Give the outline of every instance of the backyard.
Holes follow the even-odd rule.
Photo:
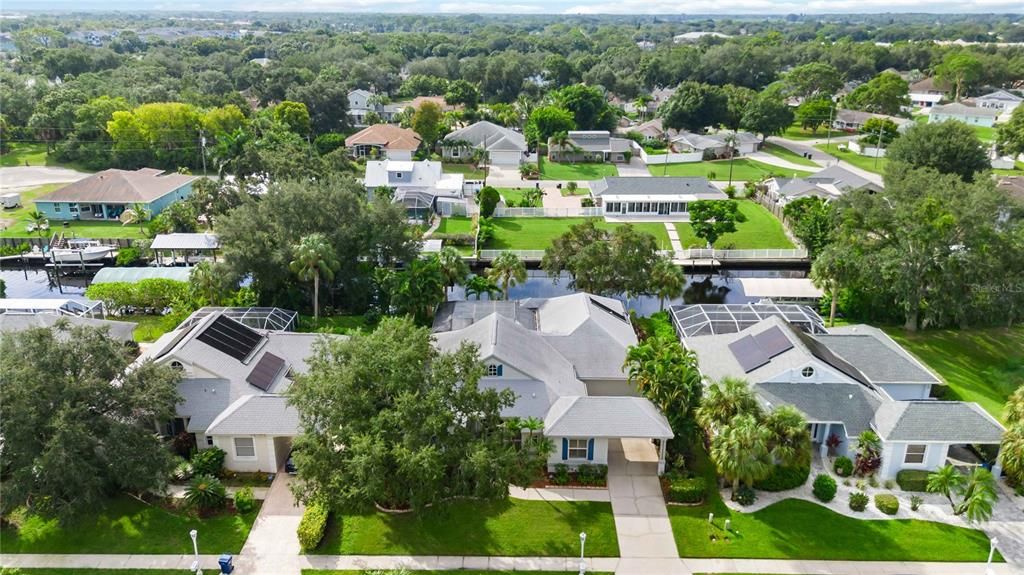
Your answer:
[[[104,239],[109,238],[117,239],[122,238],[144,238],[145,234],[140,229],[138,225],[125,225],[117,221],[102,221],[96,222],[72,221],[65,227],[61,221],[50,221],[50,230],[41,233],[42,237],[47,237],[61,230],[69,237],[100,238]],[[68,184],[46,184],[21,193],[21,207],[10,210],[4,210],[0,216],[0,237],[29,237],[41,234],[27,232],[26,228],[29,223],[27,219],[29,213],[35,210],[34,199],[62,187]]]
[[[202,535],[198,540],[200,554],[209,554],[240,551],[258,513],[259,507],[246,514],[226,512],[204,519],[198,519],[182,510],[165,508],[160,500],[148,504],[124,495],[109,500],[104,504],[61,526],[56,519],[44,519],[37,516],[18,517],[16,511],[9,519],[20,527],[14,528],[7,521],[0,531],[4,553],[121,554],[192,554],[192,545],[188,534],[191,529],[197,529]]]
[[[780,145],[768,142],[763,145],[762,151],[792,163],[817,169],[820,167],[816,162],[807,158]]]
[[[132,322],[138,324],[134,330],[133,337],[136,342],[143,343],[154,342],[165,333],[174,329],[177,327],[177,318],[169,316],[151,315],[137,315],[115,316],[110,315],[105,319],[119,321]]]
[[[472,164],[463,164],[444,162],[442,166],[443,173],[456,174],[463,174],[466,180],[481,180],[485,178],[485,173],[483,169],[479,168]]]
[[[567,163],[551,162],[542,157],[538,160],[542,180],[596,180],[608,176],[618,176],[618,171],[613,163]]]
[[[724,235],[716,241],[714,247],[720,249],[792,249],[796,247],[787,236],[780,221],[761,205],[749,200],[742,200],[738,202],[740,211],[746,217],[747,221],[737,224],[737,232]],[[705,241],[695,236],[692,226],[688,223],[675,223],[675,227],[680,241],[684,248],[705,248]]]
[[[829,137],[827,131],[822,127],[815,132],[803,129],[799,124],[794,123],[785,130],[781,137],[791,140],[797,141],[801,140],[822,139]],[[849,136],[849,134],[843,131],[831,130],[831,137]]]
[[[468,217],[459,216],[443,217],[436,232],[446,234],[473,234],[473,226],[472,219]]]
[[[729,179],[730,160],[709,161],[660,165],[648,165],[648,171],[654,176],[702,176],[715,181],[725,181]],[[773,175],[784,175],[788,177],[804,177],[810,175],[811,171],[791,170],[745,158],[734,158],[732,162],[732,178],[733,182],[758,181]]]
[[[867,171],[880,174],[884,173],[885,167],[888,160],[884,157],[875,158],[861,155],[851,151],[838,149],[840,144],[832,143],[831,145],[821,144],[815,146],[815,148],[838,158],[852,165]]]
[[[506,218],[493,218],[494,237],[481,249],[523,250],[543,250],[552,244],[553,240],[568,231],[571,226],[585,222],[587,218],[556,218],[518,217]],[[660,249],[671,249],[666,229],[663,223],[632,223],[637,230],[655,235]],[[610,223],[594,217],[594,221],[598,228],[611,229],[624,224]]]
[[[493,502],[460,500],[408,514],[388,514],[374,512],[357,515],[333,516],[323,541],[314,554],[413,555],[572,556],[579,552],[579,532],[587,532],[587,556],[615,557],[619,553],[615,528],[610,504],[595,502],[554,502],[507,499]]]
[[[940,375],[949,385],[935,388],[944,392],[944,398],[976,402],[997,419],[1003,420],[1003,407],[1010,393],[1024,383],[1024,326],[1010,329],[1000,328],[961,330],[933,330],[910,333],[898,328],[887,329],[887,333]]]

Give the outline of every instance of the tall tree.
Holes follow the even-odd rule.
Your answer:
[[[747,414],[742,414],[735,417],[718,430],[711,442],[710,456],[719,472],[732,483],[732,499],[735,500],[741,483],[751,487],[756,480],[765,478],[771,473],[772,467],[771,455],[768,447],[770,438],[770,432],[760,425],[754,416]]]
[[[812,133],[816,133],[821,126],[825,125],[827,130],[832,128],[828,126],[829,120],[833,115],[835,106],[831,98],[814,98],[803,101],[797,108],[795,114],[795,119],[803,129],[810,129]]]
[[[469,274],[469,267],[457,249],[451,246],[445,246],[438,254],[438,261],[445,281],[446,289],[458,284],[462,284]]]
[[[493,299],[498,295],[502,294],[501,288],[492,280],[486,276],[476,275],[472,275],[466,280],[465,291],[467,299],[474,295],[476,300],[480,300],[482,295],[487,295],[489,299]]]
[[[842,79],[838,70],[830,64],[819,62],[812,62],[794,68],[785,74],[782,80],[789,95],[802,99],[817,98],[831,98],[842,86]]]
[[[624,366],[628,373],[629,382],[665,414],[677,436],[692,440],[696,435],[697,429],[695,413],[703,391],[703,385],[695,353],[685,348],[674,338],[649,337],[641,343],[628,349]]]
[[[390,296],[391,307],[396,313],[412,315],[418,322],[428,323],[438,305],[447,299],[445,277],[438,257],[435,255],[427,258],[418,258],[407,263],[402,271],[380,270],[383,277],[381,282]]]
[[[1009,121],[997,127],[997,143],[1000,153],[1014,157],[1024,153],[1024,106],[1017,106],[1012,113]]]
[[[330,282],[340,265],[334,252],[325,235],[317,233],[303,237],[294,248],[295,255],[293,260],[289,263],[289,268],[303,281],[312,281],[314,286],[313,301],[314,319],[318,322],[319,314],[319,297],[320,277]]]
[[[667,256],[659,258],[650,272],[650,278],[654,294],[659,298],[659,310],[664,310],[665,300],[682,297],[686,283],[683,268],[673,263],[672,258]]]
[[[31,512],[64,519],[101,506],[107,497],[126,490],[138,494],[161,488],[175,462],[154,429],[154,423],[172,420],[179,397],[176,388],[180,375],[169,367],[156,365],[148,360],[128,368],[135,352],[101,328],[72,327],[63,321],[51,328],[35,328],[0,336],[0,389],[4,398],[4,417],[0,419],[0,435],[4,436],[0,459],[4,473],[4,496],[0,502],[4,514],[22,505]]]
[[[575,84],[561,89],[551,94],[553,99],[560,107],[571,112],[577,129],[584,130],[610,130],[614,129],[619,115],[608,103],[605,96],[598,87],[581,84]]]
[[[810,276],[814,285],[829,294],[830,302],[829,327],[834,326],[837,311],[840,289],[854,281],[857,276],[856,262],[853,258],[849,258],[842,247],[834,249],[825,249],[814,256]]]
[[[528,142],[537,143],[546,143],[548,139],[559,133],[565,133],[576,128],[576,124],[573,113],[568,110],[557,106],[550,105],[534,108],[528,117],[524,132]]]
[[[857,87],[845,98],[844,105],[850,109],[890,115],[900,115],[904,108],[910,106],[908,82],[898,74],[886,71],[876,76],[869,81]]]
[[[770,94],[762,93],[752,100],[746,109],[740,123],[741,127],[763,135],[763,137],[780,134],[794,122],[794,113],[791,107],[780,98]]]
[[[663,124],[667,128],[697,132],[701,132],[708,126],[716,126],[728,120],[729,115],[727,98],[720,88],[707,84],[702,84],[692,81],[688,81],[680,84],[670,98],[658,108],[658,115],[663,118]]]
[[[689,204],[689,209],[693,231],[698,238],[705,240],[707,247],[712,248],[721,236],[727,233],[733,233],[737,230],[736,223],[746,222],[746,217],[739,209],[738,203],[733,200],[698,200]]]
[[[571,275],[570,288],[603,295],[625,294],[630,297],[653,293],[656,288],[652,283],[651,274],[660,258],[658,242],[652,235],[642,232],[627,224],[616,228],[612,231],[599,228],[589,219],[583,223],[572,226],[569,231],[554,240],[546,250],[541,265],[548,275],[556,279],[565,271]]]
[[[810,464],[811,454],[811,440],[808,422],[801,412],[789,405],[783,405],[772,410],[764,417],[761,423],[769,432],[769,450],[774,461],[783,466],[801,466]]]
[[[940,64],[935,67],[935,76],[937,80],[953,86],[954,90],[954,101],[959,101],[974,85],[982,77],[983,69],[981,61],[974,54],[964,51],[949,52]]]
[[[441,135],[443,112],[441,108],[437,103],[430,101],[423,101],[415,112],[412,119],[412,129],[422,138],[423,144],[427,149],[431,150]]]
[[[492,263],[488,275],[490,279],[501,286],[504,299],[509,300],[509,287],[525,282],[527,278],[527,273],[525,265],[515,253],[509,251],[505,251],[498,255]]]
[[[812,261],[832,242],[832,235],[835,225],[835,215],[833,205],[819,197],[811,196],[799,198],[789,203],[784,207],[783,212],[794,234],[807,249]]]

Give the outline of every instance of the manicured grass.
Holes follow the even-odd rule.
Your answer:
[[[772,143],[765,143],[762,149],[765,152],[782,159],[798,165],[808,166],[814,168],[820,167],[815,162],[806,158],[801,155],[786,148],[780,145]]]
[[[975,131],[977,135],[982,142],[989,143],[995,142],[997,134],[997,129],[994,127],[975,125],[970,125]]]
[[[472,164],[443,163],[442,167],[443,173],[459,174],[463,174],[466,180],[481,180],[485,178],[485,171],[476,167]]]
[[[587,218],[555,218],[517,217],[515,218],[493,218],[494,236],[483,249],[528,250],[542,250],[551,245],[553,240],[565,233],[574,225],[585,222]],[[644,222],[632,224],[637,230],[652,234],[657,240],[660,249],[670,249],[667,231],[663,223]],[[601,229],[611,229],[624,224],[610,223],[594,218],[595,224]]]
[[[575,556],[579,550],[579,532],[587,532],[587,556],[614,557],[619,553],[613,517],[610,504],[594,502],[562,502],[528,501],[509,499],[496,502],[461,500],[409,514],[387,514],[376,512],[359,515],[333,515],[323,541],[314,553],[318,554],[522,556]]]
[[[514,206],[518,207],[519,202],[523,199],[524,192],[525,192],[530,188],[495,188],[505,200],[507,206]],[[541,202],[538,203],[536,207],[540,207]]]
[[[180,511],[166,509],[157,503],[148,505],[128,496],[121,496],[109,500],[104,507],[92,510],[62,526],[55,519],[47,520],[33,515],[17,520],[20,528],[6,526],[0,531],[4,553],[121,554],[192,554],[192,545],[188,533],[195,528],[202,534],[198,540],[200,554],[210,554],[240,551],[258,513],[258,507],[247,514],[225,513],[201,520]]]
[[[43,237],[50,237],[54,232],[63,231],[67,237],[102,238],[145,238],[144,234],[137,225],[124,225],[117,221],[70,221],[67,228],[63,228],[63,222],[58,220],[50,220],[50,230],[43,233]],[[35,210],[34,199],[67,185],[68,184],[46,184],[20,193],[22,197],[20,208],[0,211],[0,220],[2,224],[0,231],[0,237],[29,237],[38,236],[37,232],[30,233],[26,231],[28,213]]]
[[[472,219],[468,217],[454,216],[450,217],[443,217],[435,233],[454,234],[473,234],[473,226]]]
[[[364,315],[341,315],[325,316],[321,315],[317,324],[312,315],[300,315],[299,320],[298,331],[303,332],[314,333],[349,334],[367,331],[370,327]]]
[[[649,165],[648,169],[652,176],[703,176],[710,180],[723,181],[728,180],[730,159],[700,162],[682,163],[663,165]],[[748,181],[752,180],[757,181],[773,175],[783,175],[787,177],[802,177],[810,175],[811,171],[792,170],[767,164],[746,158],[734,158],[732,162],[732,181],[737,182]]]
[[[574,571],[524,571],[496,570],[492,571],[470,570],[435,570],[424,572],[430,575],[522,575],[527,572],[530,575],[571,575],[578,572]],[[330,570],[302,569],[302,575],[360,575],[368,573],[368,571],[350,570]],[[611,573],[597,572],[587,571],[593,575],[611,575]]]
[[[565,185],[560,190],[560,192],[563,197],[580,196],[586,196],[590,194],[590,189],[586,187],[578,186],[573,194]]]
[[[0,155],[0,167],[41,166],[63,167],[86,172],[92,172],[74,162],[59,162],[54,155],[47,154],[45,144],[33,143],[11,143],[7,154]]]
[[[976,402],[997,419],[1003,420],[1003,408],[1009,394],[1024,383],[1024,326],[1011,329],[998,328],[961,330],[932,330],[915,333],[909,333],[897,328],[886,329],[889,335],[940,375],[948,385],[942,389],[946,398]]]
[[[842,151],[837,147],[841,144],[832,143],[831,145],[821,144],[815,146],[816,149],[823,151],[857,167],[867,171],[880,174],[884,173],[885,167],[887,163],[887,158],[883,157],[876,158],[861,155],[851,151]]]
[[[819,128],[817,132],[813,134],[810,130],[805,130],[797,124],[793,124],[785,130],[781,137],[792,140],[809,140],[829,137],[824,127]],[[845,132],[833,130],[831,132],[833,137],[850,135]]]
[[[781,222],[762,206],[750,200],[739,200],[739,210],[746,216],[747,221],[737,224],[737,231],[723,236],[716,242],[714,247],[720,249],[792,249],[796,247],[785,234]],[[692,226],[688,223],[675,223],[680,242],[684,248],[705,248],[705,242],[695,236]]]
[[[1019,162],[1015,162],[1015,169],[993,169],[992,172],[998,175],[1003,175],[1007,176],[1012,175],[1024,175],[1024,162]]]
[[[129,316],[111,316],[106,319],[129,322],[138,324],[133,333],[133,337],[136,342],[154,342],[161,336],[167,332],[176,328],[178,324],[174,319],[166,316],[148,315],[133,315]]]
[[[618,176],[617,166],[611,163],[570,163],[550,162],[540,157],[539,164],[542,180],[596,180],[608,176]]]

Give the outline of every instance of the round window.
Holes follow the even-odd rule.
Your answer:
[[[803,369],[801,373],[804,378],[809,378],[813,376],[814,374],[814,368],[809,366],[804,368]]]
[[[178,361],[173,361],[170,363],[170,367],[175,370],[179,371],[183,371],[184,367],[182,363]]]

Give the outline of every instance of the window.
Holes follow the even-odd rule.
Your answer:
[[[919,444],[917,445],[908,445],[906,450],[904,463],[909,464],[924,464],[925,454],[927,446],[923,444]]]
[[[497,364],[499,365],[487,365],[487,376],[498,377],[502,376],[503,369],[503,365]]]
[[[450,157],[455,158],[459,158],[460,156],[460,149],[457,147],[453,148],[451,148],[450,155]]]
[[[588,450],[587,448],[588,444],[588,439],[569,439],[568,448],[568,459],[586,459]]]
[[[55,204],[57,203],[53,204],[54,209],[55,210],[53,211],[58,213],[62,211],[61,206],[60,204]]]
[[[70,207],[70,212],[73,213],[77,213],[79,210],[78,206],[73,204]]]
[[[397,172],[395,173],[396,179],[402,179],[403,177],[403,173],[401,172]]]
[[[179,371],[184,371],[184,367],[182,363],[179,361],[175,360],[170,363],[170,367],[175,370],[181,372]]]
[[[206,436],[206,445],[209,446],[213,446],[214,444],[213,437],[211,436]]]
[[[241,459],[247,458],[250,459],[255,459],[256,456],[254,442],[254,438],[250,437],[235,437],[234,441],[235,457]]]
[[[801,372],[801,375],[805,378],[809,378],[813,377],[814,373],[814,368],[809,366],[804,368]]]

